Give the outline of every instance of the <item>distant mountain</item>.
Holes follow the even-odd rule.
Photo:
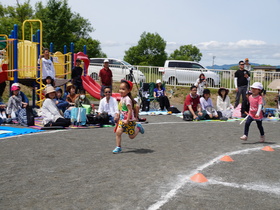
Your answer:
[[[214,64],[214,68],[213,67],[213,66],[206,66],[207,69],[219,69],[223,70],[227,70],[231,68],[232,66],[236,66],[239,64],[225,64],[223,65],[215,65]],[[250,63],[252,66],[259,66],[264,64]],[[280,68],[280,65],[278,65],[277,68]]]

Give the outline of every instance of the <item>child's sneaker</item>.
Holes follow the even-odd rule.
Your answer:
[[[122,151],[121,147],[117,147],[112,151],[114,154],[121,153]]]
[[[137,128],[138,128],[141,134],[144,134],[145,130],[144,132],[144,129],[141,124],[137,124]]]
[[[240,139],[246,141],[248,137],[245,135],[244,135],[240,137]]]
[[[260,136],[260,142],[265,142],[265,135],[261,135],[263,136]]]

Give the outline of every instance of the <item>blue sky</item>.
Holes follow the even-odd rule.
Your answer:
[[[239,63],[237,62],[248,57],[250,62],[263,64],[280,65],[280,24],[279,20],[280,0],[272,0],[268,1],[260,0],[163,0],[143,0],[139,1],[129,0],[68,0],[69,5],[73,11],[81,14],[81,16],[89,20],[96,30],[91,34],[92,38],[99,40],[103,51],[109,57],[122,59],[126,50],[133,46],[137,45],[141,35],[144,31],[152,33],[158,33],[167,43],[166,52],[169,54],[182,45],[192,44],[198,47],[203,54],[200,64],[211,67],[214,55],[216,65]],[[16,0],[0,0],[3,5],[16,5]],[[30,0],[30,4],[34,5],[36,1]],[[47,0],[41,0],[45,4]],[[19,0],[20,3],[25,1]]]

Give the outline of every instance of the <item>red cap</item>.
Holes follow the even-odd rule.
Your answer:
[[[19,90],[20,88],[17,86],[12,86],[11,89],[11,91]]]
[[[128,84],[130,88],[130,92],[133,88],[133,83],[130,81],[122,79],[121,82],[124,82]]]

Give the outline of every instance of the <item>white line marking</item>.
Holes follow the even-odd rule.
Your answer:
[[[44,134],[53,133],[65,131],[67,130],[54,130],[52,131],[45,131],[32,133],[26,134],[17,135],[11,136],[0,138],[0,142],[4,142],[2,140],[8,139],[11,138],[16,138],[24,136],[33,135],[37,135]]]
[[[249,153],[255,151],[261,150],[263,147],[259,147],[255,148],[250,148],[227,153],[221,155],[204,164],[200,166],[196,169],[194,170],[188,175],[178,182],[174,188],[175,189],[170,190],[167,194],[161,197],[161,199],[149,207],[148,210],[156,210],[158,209],[166,203],[173,197],[176,195],[177,191],[185,185],[192,176],[200,172],[206,168],[215,164],[216,163],[220,162],[220,160],[223,156],[228,155],[235,155],[245,153]],[[228,186],[246,188],[244,187],[248,188],[248,186],[246,185],[241,185],[215,181],[211,180],[213,184],[222,184]],[[253,190],[258,190],[263,186],[251,186],[252,191]],[[267,193],[270,188],[266,187],[261,189]],[[276,190],[268,192],[273,192],[277,194],[279,193],[279,189],[277,187]],[[280,145],[273,145],[272,148],[280,148]]]
[[[278,187],[271,186],[265,185],[257,185],[253,183],[241,184],[234,183],[222,182],[210,179],[208,179],[209,183],[210,184],[214,184],[226,186],[236,188],[241,188],[247,190],[252,190],[264,192],[268,193],[272,193],[278,195],[280,195],[280,188]]]

